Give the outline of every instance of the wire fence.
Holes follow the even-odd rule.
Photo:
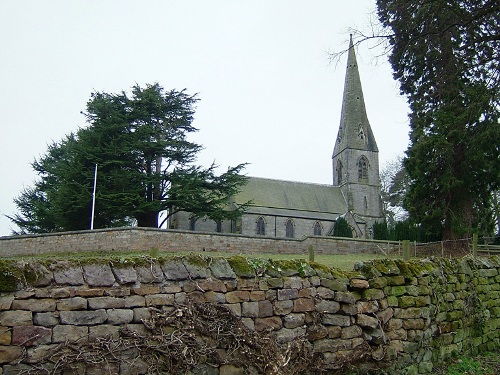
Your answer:
[[[469,255],[482,256],[500,255],[500,245],[497,244],[498,238],[490,237],[478,239],[474,236],[469,238],[463,239],[441,241],[422,243],[418,243],[415,241],[408,243],[408,252],[410,257],[420,258],[433,257],[445,257],[449,258],[462,257]],[[386,255],[393,256],[404,256],[404,248],[403,241],[400,246],[393,247],[393,252]]]

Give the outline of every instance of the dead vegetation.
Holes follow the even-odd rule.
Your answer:
[[[243,368],[246,374],[288,375],[320,373],[321,359],[319,355],[313,353],[312,346],[305,338],[297,339],[290,343],[281,344],[269,333],[256,332],[246,327],[239,318],[223,306],[207,303],[198,304],[190,303],[186,305],[181,305],[169,312],[153,309],[151,319],[143,321],[143,329],[121,329],[119,339],[100,338],[93,341],[62,344],[52,350],[33,367],[24,369],[23,374],[68,374],[111,373],[118,373],[120,366],[128,366],[133,374],[163,374],[206,373],[210,367],[215,368],[225,365]]]

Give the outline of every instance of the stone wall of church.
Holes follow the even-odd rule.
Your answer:
[[[320,236],[310,236],[298,239],[280,238],[264,236],[230,234],[228,233],[200,232],[146,228],[129,227],[86,231],[66,232],[41,235],[29,235],[5,237],[0,237],[0,257],[25,256],[40,254],[61,254],[91,252],[133,252],[146,253],[152,249],[162,252],[167,252],[171,253],[193,251],[201,252],[205,251],[215,252],[255,254],[278,253],[298,254],[304,257],[308,255],[308,249],[311,245],[316,253],[323,254],[381,253],[381,248],[386,253],[400,253],[401,245],[397,242],[361,240]]]

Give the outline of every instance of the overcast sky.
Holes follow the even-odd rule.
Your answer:
[[[93,90],[116,93],[135,85],[158,82],[167,89],[187,89],[187,93],[200,93],[194,125],[200,130],[190,138],[206,148],[199,155],[198,164],[208,166],[214,161],[223,169],[245,162],[249,163],[246,175],[327,184],[332,183],[331,157],[339,124],[346,63],[346,55],[336,64],[330,62],[329,52],[346,49],[349,37],[349,28],[370,30],[370,19],[374,18],[375,0],[336,1],[330,0],[218,0],[104,1],[99,0],[41,1],[1,0],[0,5],[0,148],[1,172],[0,197],[0,236],[9,235],[14,226],[3,216],[15,214],[16,208],[12,201],[24,187],[31,185],[36,178],[30,164],[46,151],[48,144],[86,125],[82,112]],[[378,144],[381,166],[402,154],[408,145],[408,107],[392,74],[386,56],[376,57],[382,52],[366,44],[356,50],[368,116]]]

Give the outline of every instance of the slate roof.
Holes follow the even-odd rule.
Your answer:
[[[347,210],[347,204],[339,186],[288,181],[253,177],[249,177],[248,182],[234,198],[234,203],[238,204],[242,204],[248,201],[252,201],[249,211],[255,211],[256,208],[263,208],[262,212],[267,211],[266,208],[283,210],[290,214],[294,211],[299,211],[313,213],[317,213],[320,215],[311,215],[319,217],[323,214],[344,214]]]

